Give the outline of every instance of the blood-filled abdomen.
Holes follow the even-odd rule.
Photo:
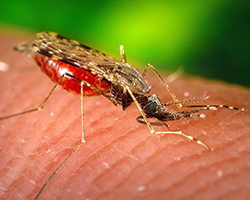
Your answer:
[[[69,74],[77,78],[77,79],[86,81],[88,83],[104,93],[109,92],[110,87],[110,83],[106,80],[98,80],[98,77],[94,74],[90,72],[80,68],[74,66],[48,57],[38,53],[33,54],[34,59],[41,68],[43,72],[47,74],[48,77],[54,82],[58,82],[61,76],[67,72]],[[59,85],[60,85],[66,90],[72,93],[76,94],[80,94],[81,90],[80,82],[73,78],[68,76],[64,76],[64,78],[60,81]],[[85,85],[83,87],[85,97],[86,96],[90,96],[99,95],[97,92]]]

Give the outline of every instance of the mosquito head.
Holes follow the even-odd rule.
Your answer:
[[[162,122],[165,121],[171,121],[179,119],[184,119],[190,117],[190,114],[193,114],[191,113],[184,113],[167,109],[165,106],[165,104],[162,104],[161,100],[154,94],[145,99],[140,102],[141,103],[141,107],[148,118],[155,118]]]
[[[164,108],[163,104],[162,104],[160,99],[154,94],[150,96],[142,102],[141,103],[142,108],[145,114],[150,118],[157,118],[163,114],[164,114]]]

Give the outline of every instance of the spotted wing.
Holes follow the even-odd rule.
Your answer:
[[[107,72],[112,70],[114,66],[121,62],[103,53],[93,49],[74,40],[72,40],[52,32],[43,32],[37,34],[37,39],[33,41],[32,46],[35,51],[41,54],[52,58],[53,59],[57,60],[82,68],[86,70],[100,75]]]

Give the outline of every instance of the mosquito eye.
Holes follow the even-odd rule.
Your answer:
[[[154,115],[156,113],[157,103],[153,102],[155,103],[151,103],[144,108],[145,113],[149,115]]]

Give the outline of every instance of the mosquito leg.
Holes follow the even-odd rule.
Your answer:
[[[211,150],[211,149],[208,145],[204,143],[199,140],[198,140],[195,138],[180,131],[168,131],[164,132],[163,130],[163,132],[159,131],[160,132],[155,132],[155,134],[172,134],[170,135],[174,134],[181,135],[189,139],[190,140],[194,141],[199,144],[203,146],[209,150]]]
[[[151,68],[156,75],[160,80],[166,88],[175,102],[179,102],[179,101],[175,95],[167,84],[160,75],[154,67],[150,64],[148,64],[145,68],[142,75],[144,78],[149,68]],[[181,103],[177,103],[179,104],[176,104],[178,108],[182,108],[182,104]]]
[[[55,84],[50,92],[41,104],[36,108],[25,111],[10,115],[3,117],[0,118],[0,120],[1,120],[17,116],[28,113],[36,111],[39,111],[43,109],[45,105],[45,104],[55,89],[61,81],[66,74],[63,74],[59,79],[56,84]]]
[[[194,107],[199,108],[199,106],[202,110],[202,108],[206,110],[217,110],[217,108],[225,108],[235,110],[243,111],[246,109],[244,108],[239,108],[231,106],[223,105],[191,105],[187,106],[182,106],[185,108],[192,108]]]
[[[84,93],[83,88],[84,82],[81,82],[81,117],[82,131],[82,137],[81,144],[84,143],[85,143],[85,134],[84,129],[85,131],[84,126]]]
[[[148,120],[148,119],[144,113],[139,103],[136,99],[134,95],[128,86],[125,87],[125,88],[129,93],[135,103],[143,118],[149,129],[151,134],[155,134],[155,130],[153,128],[151,124]]]
[[[107,95],[101,91],[99,90],[95,87],[87,82],[83,80],[81,80],[77,78],[76,77],[69,74],[67,74],[68,76],[74,79],[79,82],[83,85],[86,85],[87,86],[101,95],[105,97],[109,100],[116,106],[119,104],[114,100],[113,100],[111,96]]]
[[[87,82],[86,81],[82,81],[71,75],[71,74],[66,73],[62,75],[53,87],[49,94],[47,96],[41,104],[36,108],[21,112],[6,116],[2,117],[0,117],[0,120],[2,120],[17,116],[36,111],[39,111],[43,109],[47,101],[55,89],[61,81],[63,78],[63,77],[67,76],[72,78],[89,87],[105,97],[110,100],[113,104],[117,106],[119,104],[116,101],[111,98],[111,96],[105,94],[101,91],[96,88]]]
[[[71,157],[72,157],[75,152],[79,149],[81,145],[85,143],[85,137],[84,120],[84,93],[83,86],[86,85],[97,92],[102,94],[102,92],[85,81],[81,81],[75,77],[74,78],[71,74],[67,75],[75,79],[76,80],[81,82],[81,115],[82,133],[81,141],[80,143],[71,153],[57,168],[48,179],[42,187],[35,198],[35,200],[37,200],[45,188],[56,174],[70,158]]]
[[[209,150],[211,150],[211,148],[207,145],[199,140],[180,131],[164,131],[166,132],[162,131],[163,132],[159,131],[156,132],[152,126],[152,125],[148,120],[148,119],[144,113],[139,103],[136,99],[131,90],[127,87],[126,88],[127,92],[128,91],[136,105],[140,112],[144,120],[145,121],[143,122],[139,119],[138,119],[140,123],[144,123],[145,122],[147,125],[149,129],[151,134],[176,134],[181,135],[203,146]],[[168,126],[166,123],[165,125],[168,127]],[[140,116],[139,118],[141,118]]]
[[[209,97],[207,96],[200,98],[195,98],[187,99],[175,102],[165,103],[162,105],[167,106],[179,104],[183,104],[193,102],[199,102],[207,100]],[[189,106],[187,106],[182,106],[182,108],[185,108]],[[199,104],[198,107],[200,107]],[[193,107],[195,107],[194,105]]]
[[[160,132],[155,132],[152,134],[174,134],[181,135],[205,147],[206,149],[211,150],[211,148],[209,146],[197,139],[184,133],[180,131],[168,131],[162,132],[158,131]],[[161,123],[149,122],[151,125],[162,126],[164,126],[168,128],[170,130],[169,126],[164,122]],[[140,116],[136,118],[137,122],[144,124],[147,124],[146,121],[143,121],[141,120],[142,116]],[[152,133],[151,130],[150,132]]]
[[[42,187],[38,193],[35,198],[35,200],[37,200],[45,188],[49,183],[51,180],[55,175],[68,160],[80,147],[84,142],[82,140],[81,142],[71,153],[57,168],[53,173]]]
[[[60,169],[68,160],[80,147],[84,142],[85,144],[85,140],[84,117],[84,92],[83,87],[85,84],[86,86],[85,81],[81,81],[81,115],[82,131],[82,136],[80,144],[74,149],[71,153],[57,168],[45,183],[40,190],[35,198],[35,200],[39,198],[39,197],[45,188]]]

